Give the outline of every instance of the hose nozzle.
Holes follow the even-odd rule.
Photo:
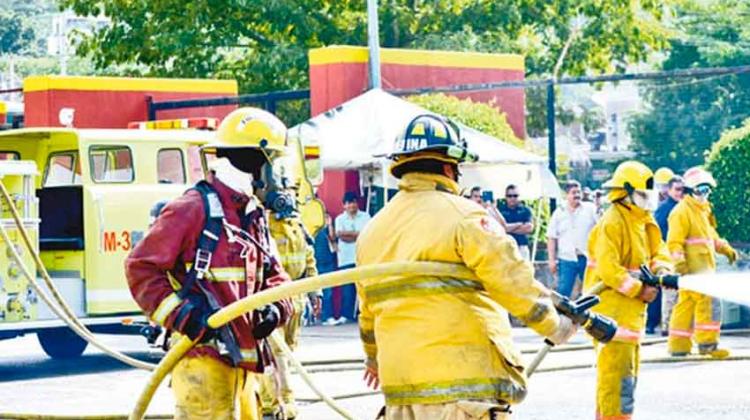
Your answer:
[[[584,296],[575,301],[568,298],[553,291],[552,296],[553,303],[560,314],[569,318],[576,324],[581,326],[591,336],[599,342],[606,343],[612,340],[616,333],[617,327],[617,323],[612,319],[599,314],[593,313],[589,309],[600,303],[600,298],[595,295],[590,295]]]
[[[673,274],[654,275],[646,264],[640,266],[640,281],[645,284],[652,287],[664,287],[670,289],[679,289],[679,275]]]

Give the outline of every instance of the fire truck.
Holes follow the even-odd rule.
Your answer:
[[[107,129],[60,127],[32,127],[0,131],[0,179],[9,191],[14,204],[21,214],[23,223],[56,287],[75,314],[93,333],[138,334],[149,330],[150,324],[131,297],[124,273],[124,261],[129,252],[144,236],[150,223],[150,213],[155,204],[172,199],[182,194],[204,175],[199,148],[213,139],[218,118],[182,118],[162,121],[147,121],[129,124],[129,128]],[[13,247],[21,253],[24,266],[34,270],[34,261],[21,240],[18,226],[11,217],[9,206],[3,201],[1,222],[10,235],[11,243],[0,242],[0,340],[35,333],[44,351],[54,359],[80,356],[89,344],[73,332],[41,301],[25,277],[8,247]],[[324,225],[322,203],[314,198],[313,187],[306,176],[302,146],[292,138],[282,163],[288,177],[296,181],[299,209],[309,231],[314,232]]]

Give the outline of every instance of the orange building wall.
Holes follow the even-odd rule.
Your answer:
[[[383,89],[404,89],[523,80],[525,70],[523,56],[511,54],[492,54],[392,49],[381,49],[381,76]],[[310,70],[311,114],[315,116],[359,95],[367,90],[368,82],[367,66],[368,54],[366,47],[334,46],[309,51]],[[494,101],[506,115],[509,123],[518,137],[525,138],[525,97],[523,89],[500,89],[489,91],[465,93],[455,95],[463,98],[468,97],[476,101],[488,103]],[[359,179],[356,171],[325,171],[324,181],[317,193],[333,216],[341,212],[341,197],[345,191],[359,191]]]
[[[24,125],[28,127],[60,127],[59,112],[64,108],[74,108],[73,126],[80,128],[127,128],[127,124],[132,121],[142,121],[148,118],[147,96],[151,96],[154,102],[169,100],[206,98],[237,95],[237,81],[219,80],[135,78],[57,76],[37,76],[24,79]],[[156,115],[158,119],[196,117],[210,117],[221,118],[236,108],[234,105],[159,111]]]

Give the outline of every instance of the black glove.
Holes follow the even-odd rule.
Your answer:
[[[269,304],[261,309],[254,312],[254,326],[252,332],[255,339],[260,340],[269,336],[279,324],[281,317],[279,309],[274,304]]]
[[[172,328],[185,335],[194,341],[199,339],[202,344],[216,337],[216,330],[212,329],[208,326],[207,320],[213,313],[205,298],[197,294],[189,294],[176,309],[177,313],[172,324]]]

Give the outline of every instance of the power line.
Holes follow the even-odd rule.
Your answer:
[[[513,88],[520,88],[539,87],[551,85],[584,84],[639,80],[659,80],[675,78],[700,77],[705,77],[728,74],[738,74],[750,72],[750,65],[740,66],[705,68],[681,69],[655,72],[614,74],[606,75],[562,78],[556,81],[549,79],[541,79],[495,82],[475,84],[466,84],[436,87],[429,87],[410,89],[397,89],[389,90],[393,95],[402,96],[429,93],[436,93],[473,92]]]

